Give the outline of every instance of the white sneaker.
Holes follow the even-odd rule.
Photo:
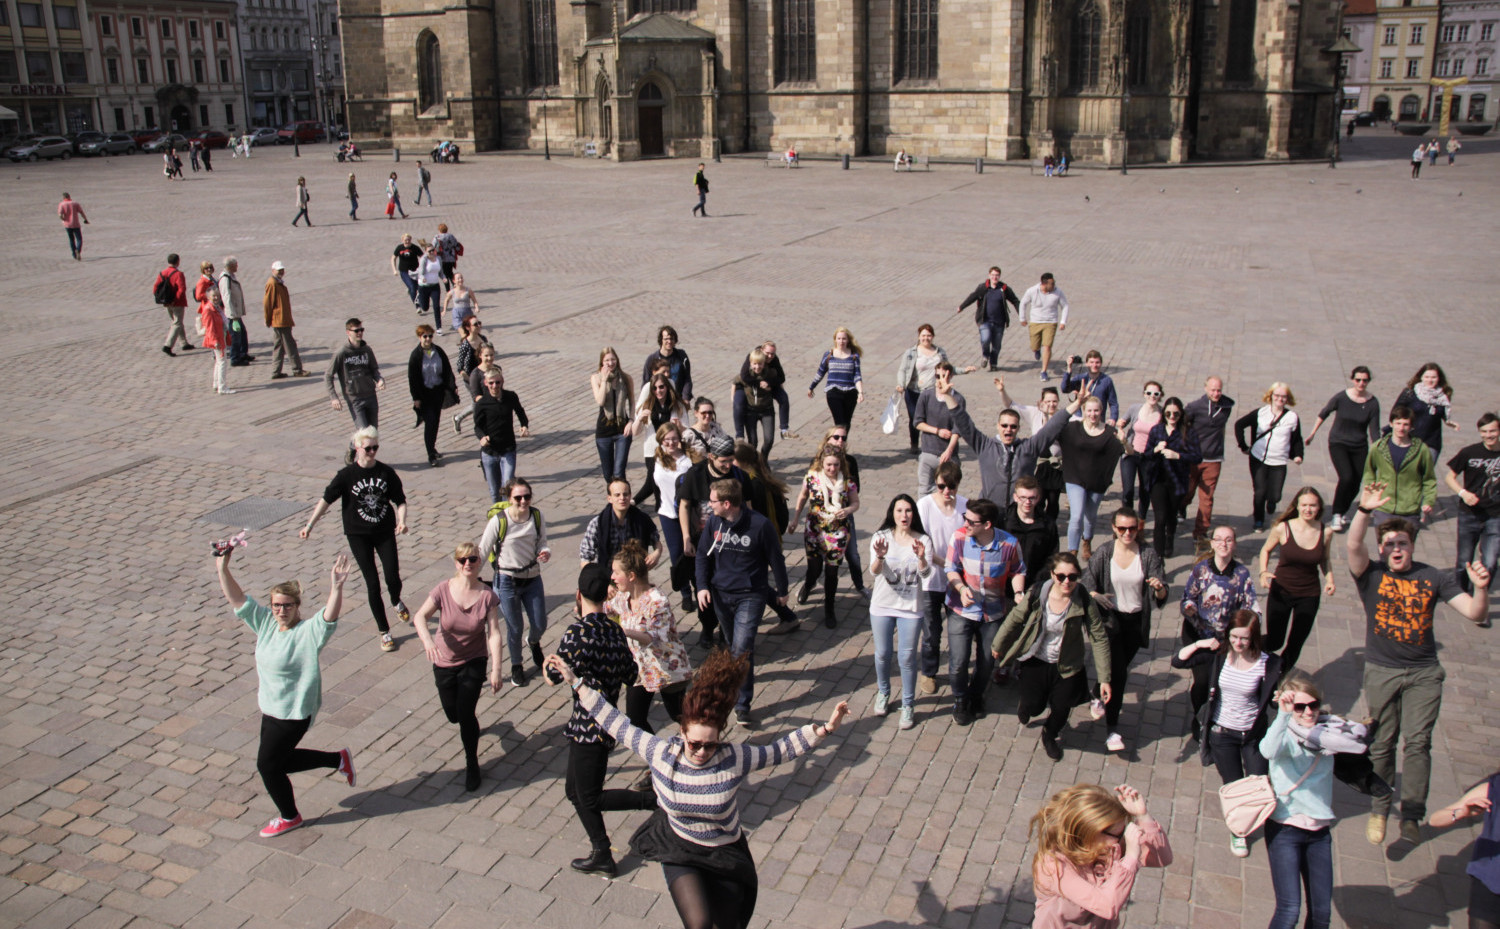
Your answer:
[[[903,706],[900,715],[899,728],[903,730],[907,730],[914,727],[914,712],[912,707],[908,706]]]
[[[1100,700],[1096,698],[1090,701],[1089,706],[1089,711],[1091,718],[1096,721],[1103,718],[1106,714],[1106,709],[1104,703]]]
[[[1247,839],[1231,835],[1229,842],[1230,849],[1233,855],[1240,858],[1245,858],[1250,855]]]
[[[1125,747],[1124,739],[1117,733],[1112,732],[1107,736],[1106,743],[1106,747],[1108,751],[1115,752],[1123,751]]]
[[[1344,528],[1344,519],[1342,514],[1334,514],[1331,518],[1330,523],[1331,527],[1334,532],[1342,532]]]
[[[887,714],[888,709],[889,695],[877,693],[874,699],[872,707],[872,715],[883,717]]]

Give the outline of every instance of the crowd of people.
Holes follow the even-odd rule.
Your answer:
[[[1243,858],[1262,834],[1277,903],[1273,929],[1294,926],[1305,898],[1309,926],[1327,926],[1331,897],[1332,780],[1345,780],[1372,797],[1366,837],[1380,845],[1395,805],[1401,841],[1420,842],[1422,821],[1444,826],[1488,811],[1491,785],[1428,817],[1429,748],[1443,690],[1433,622],[1441,600],[1477,625],[1488,626],[1488,588],[1500,549],[1500,415],[1478,417],[1478,440],[1442,460],[1444,431],[1460,428],[1443,368],[1424,363],[1382,417],[1368,365],[1357,366],[1305,435],[1291,385],[1277,380],[1240,416],[1219,375],[1206,376],[1202,396],[1184,401],[1148,377],[1131,403],[1098,349],[1051,364],[1070,306],[1050,273],[1017,297],[995,266],[958,309],[975,306],[978,364],[957,368],[927,323],[900,359],[884,431],[894,433],[903,407],[916,474],[888,501],[863,488],[849,429],[866,398],[862,348],[849,328],[837,327],[808,384],[809,400],[821,384],[831,422],[805,466],[782,478],[771,460],[777,438],[790,439],[786,371],[773,340],[749,348],[732,386],[732,435],[695,384],[677,329],[659,325],[636,384],[615,347],[601,347],[590,380],[602,507],[581,529],[574,617],[549,656],[543,572],[556,541],[517,452],[531,425],[484,332],[478,301],[455,268],[463,247],[444,225],[429,244],[405,234],[390,261],[422,323],[408,363],[408,387],[430,465],[442,464],[436,441],[445,409],[462,437],[468,420],[491,502],[485,518],[453,548],[453,577],[434,587],[415,613],[404,604],[396,538],[406,531],[406,498],[399,473],[378,459],[380,369],[355,317],[324,378],[332,408],[349,410],[354,427],[346,457],[301,529],[303,539],[336,502],[384,651],[396,650],[384,603],[414,627],[431,663],[445,718],[459,726],[468,792],[482,787],[476,707],[482,687],[527,686],[534,671],[572,688],[566,790],[591,845],[573,869],[612,875],[616,868],[603,813],[652,810],[630,844],[658,863],[685,927],[746,925],[758,887],[734,796],[748,773],[813,751],[850,713],[842,700],[824,725],[804,726],[767,745],[727,742],[731,727],[755,731],[756,639],[803,629],[798,610],[824,589],[808,614],[837,629],[840,579],[846,572],[872,631],[873,719],[897,710],[901,731],[923,724],[918,701],[944,688],[956,727],[989,718],[1003,687],[1023,729],[1035,725],[1046,757],[1062,760],[1074,710],[1086,706],[1107,753],[1129,749],[1124,708],[1153,696],[1131,674],[1133,658],[1164,634],[1154,620],[1175,603],[1182,620],[1171,665],[1189,671],[1190,737],[1226,785],[1266,776],[1274,799],[1259,830],[1231,836],[1230,851]],[[1170,867],[1171,845],[1135,789],[1079,785],[1056,792],[1034,819],[1037,926],[1115,926],[1140,866]],[[278,810],[266,836],[301,825],[286,774],[327,766],[354,780],[352,757],[295,748],[317,711],[317,654],[338,620],[348,565],[340,558],[327,608],[304,625],[292,587],[276,587],[269,612],[234,584],[226,547],[217,564],[226,599],[256,634],[263,720],[259,768]],[[1328,713],[1307,654],[1322,598],[1342,586],[1346,569],[1367,614],[1364,690],[1370,727]],[[224,366],[244,357],[243,301],[230,257],[221,275],[207,262],[195,293],[221,393]],[[1041,387],[1033,403],[1017,403],[997,375],[995,428],[953,382],[960,372],[997,371],[1007,328],[1022,323]],[[1439,472],[1459,501],[1457,556],[1450,567],[1415,562],[1412,547],[1434,514]],[[1282,506],[1289,465],[1302,463],[1328,420],[1327,449],[1339,479],[1330,504],[1315,486],[1299,486]],[[1244,457],[1252,510],[1244,520],[1214,514],[1231,436]],[[302,376],[280,261],[266,287],[266,322],[297,375]],[[173,254],[158,279],[172,325],[164,353],[181,337],[187,287]],[[647,762],[647,773],[628,790],[605,789],[609,751],[618,741]],[[795,597],[783,537],[800,531],[806,566]],[[649,718],[657,695],[676,733],[662,738]],[[1259,536],[1255,571],[1241,556],[1241,532]],[[434,341],[449,315],[457,360]],[[1192,552],[1171,583],[1181,533]],[[632,481],[630,448],[639,435],[640,480]],[[684,624],[698,616],[697,662]]]

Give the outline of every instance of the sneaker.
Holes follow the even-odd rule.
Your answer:
[[[1125,746],[1123,738],[1117,733],[1112,732],[1107,736],[1106,743],[1106,750],[1113,752],[1119,752],[1124,750]]]
[[[292,376],[300,378],[311,377],[312,373],[308,371],[304,370],[300,370],[292,372]]]
[[[1043,730],[1040,737],[1041,743],[1045,753],[1053,762],[1060,761],[1063,757],[1063,751],[1056,737],[1052,736]]]
[[[1050,374],[1044,370],[1040,372],[1040,380],[1045,382],[1050,380]]]
[[[1096,721],[1105,717],[1105,704],[1100,700],[1096,698],[1090,701],[1089,706],[1089,710],[1091,718]],[[1111,733],[1111,738],[1115,737],[1115,734]]]
[[[195,349],[195,346],[186,342],[181,345],[184,350],[191,350]]]
[[[167,355],[172,357],[176,357],[176,353],[169,347],[164,345],[161,347],[161,351]]]
[[[231,395],[237,392],[235,389],[227,388],[222,388],[217,391],[221,395]]]
[[[345,777],[350,788],[355,787],[356,783],[356,775],[354,766],[352,760],[352,754],[349,748],[340,749],[340,761],[337,769],[337,773]]]
[[[918,693],[922,695],[932,695],[936,693],[937,685],[935,677],[921,674],[918,680]]]
[[[514,685],[522,687],[527,686],[527,681],[523,665],[514,663],[511,667],[511,680]]]
[[[407,606],[405,605],[403,600],[398,600],[393,604],[399,620],[404,623],[410,623],[412,620],[411,614]]]
[[[887,716],[889,696],[888,694],[877,693],[874,699],[871,711],[873,715],[882,717]]]
[[[391,652],[396,649],[396,644],[389,633],[383,633],[380,638],[380,647],[382,651]]]
[[[285,379],[289,376],[283,372],[276,372],[271,375],[271,379],[275,380],[278,379]]]
[[[1372,812],[1369,816],[1366,828],[1366,838],[1369,843],[1377,846],[1383,844],[1386,833],[1386,819],[1385,815]]]
[[[1400,821],[1399,832],[1401,840],[1414,845],[1420,843],[1421,839],[1420,821],[1413,819],[1403,819]]]
[[[783,439],[795,439],[799,438],[799,434],[793,431],[786,429],[782,429],[779,436]]]
[[[290,820],[277,817],[272,819],[260,832],[261,836],[266,838],[275,837],[299,827],[303,825],[303,820],[300,815]]]
[[[462,435],[462,429],[460,417],[457,413],[452,418],[452,422],[455,430],[455,434]]]
[[[530,654],[539,670],[543,668],[544,662],[544,655],[540,643],[536,641],[530,641],[529,646]]]
[[[953,716],[957,725],[966,727],[972,724],[974,718],[972,713],[965,702],[960,701],[956,703],[953,709]]]
[[[903,706],[900,714],[899,727],[902,730],[908,730],[914,727],[914,711],[912,706]]]
[[[1247,858],[1250,854],[1247,839],[1231,835],[1229,842],[1230,852],[1237,857],[1242,858]]]
[[[1344,519],[1342,514],[1335,514],[1331,517],[1330,526],[1335,533],[1344,531]]]
[[[733,712],[732,719],[736,723],[741,727],[747,730],[753,730],[757,728],[757,722],[751,710],[747,709],[740,709],[736,708]]]

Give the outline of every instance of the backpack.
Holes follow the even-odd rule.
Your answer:
[[[156,304],[164,306],[171,306],[176,296],[176,291],[166,271],[160,272],[153,288],[153,296]]]
[[[509,525],[506,512],[513,504],[508,500],[503,500],[492,505],[487,514],[487,521],[499,516],[498,533],[495,545],[488,557],[488,561],[492,566],[495,564],[497,555],[507,533]],[[541,530],[541,516],[539,510],[535,507],[531,508],[533,526],[539,535]]]

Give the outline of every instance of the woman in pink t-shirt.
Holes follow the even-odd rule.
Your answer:
[[[1137,485],[1141,488],[1141,510],[1149,509],[1150,492],[1144,472],[1143,456],[1148,450],[1149,431],[1162,420],[1162,400],[1164,392],[1160,382],[1147,381],[1143,391],[1143,401],[1130,406],[1118,426],[1118,438],[1125,448],[1125,454],[1120,458],[1121,498],[1123,507],[1134,508]]]
[[[455,576],[435,586],[415,615],[416,631],[434,668],[434,679],[446,718],[459,726],[466,762],[465,791],[476,791],[482,782],[476,754],[480,729],[476,713],[477,702],[487,676],[492,693],[498,693],[501,686],[503,647],[498,598],[479,578],[480,555],[478,546],[468,541],[454,548]],[[429,630],[427,622],[436,613],[440,616],[436,636]]]
[[[1032,871],[1036,902],[1032,929],[1113,929],[1118,926],[1140,867],[1165,867],[1172,862],[1172,851],[1160,824],[1148,814],[1143,796],[1134,788],[1123,785],[1111,791],[1098,785],[1078,784],[1057,793],[1031,820],[1030,830],[1038,836]]]

